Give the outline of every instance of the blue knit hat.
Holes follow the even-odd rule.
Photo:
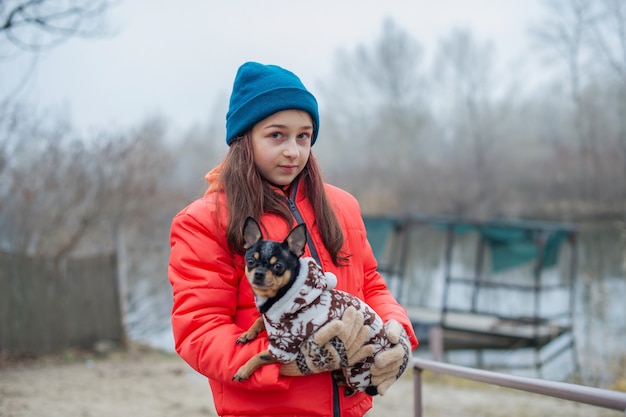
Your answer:
[[[244,134],[260,121],[279,111],[294,109],[306,111],[310,114],[313,124],[312,145],[318,137],[319,119],[317,100],[305,87],[300,80],[294,73],[275,65],[265,65],[254,62],[246,62],[239,68],[235,78],[228,112],[226,116],[226,142],[229,146],[235,138]]]

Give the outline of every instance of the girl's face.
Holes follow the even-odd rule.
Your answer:
[[[282,186],[289,185],[300,173],[307,163],[311,150],[311,142],[313,131],[313,125],[311,117],[307,112],[299,110],[284,110],[276,113],[257,123],[251,130],[253,156],[256,167],[264,178],[275,185]]]

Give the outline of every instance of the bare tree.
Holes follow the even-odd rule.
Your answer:
[[[126,134],[102,132],[92,141],[78,137],[67,122],[62,119],[31,116],[23,113],[16,121],[17,125],[8,149],[14,149],[2,175],[3,183],[0,192],[0,241],[2,249],[49,256],[58,259],[86,250],[92,252],[113,251],[114,228],[150,217],[157,198],[160,175],[166,165],[167,153],[163,144],[163,129],[158,122],[151,121],[136,131]]]
[[[599,60],[604,63],[611,73],[615,75],[621,84],[617,90],[619,97],[615,109],[618,121],[618,142],[622,155],[626,159],[626,6],[622,0],[602,0],[595,9],[593,17],[589,20],[591,48],[598,52]],[[626,178],[626,165],[624,165],[624,175]]]
[[[585,202],[604,201],[607,196],[624,194],[624,181],[618,181],[619,188],[612,187],[614,181],[606,182],[611,176],[616,163],[621,164],[614,158],[616,150],[622,154],[622,160],[626,159],[626,125],[623,120],[626,115],[626,10],[623,2],[610,0],[574,0],[566,2],[545,1],[547,18],[535,29],[535,36],[542,46],[566,65],[573,108],[571,116],[572,134],[579,154],[578,173],[574,173],[580,190],[578,198]],[[606,113],[615,113],[618,133],[613,133]],[[608,92],[601,92],[611,84],[606,75],[612,73],[621,84],[610,87]],[[621,162],[622,172],[626,174],[626,166]]]
[[[350,190],[359,198],[365,212],[407,212],[445,213],[476,217],[513,216],[571,219],[603,210],[603,215],[613,213],[625,196],[626,178],[626,153],[619,150],[619,144],[625,151],[626,126],[624,115],[626,91],[617,87],[619,77],[607,77],[607,72],[621,69],[618,38],[620,23],[604,24],[601,29],[607,44],[614,55],[600,57],[603,48],[594,45],[601,38],[591,30],[603,20],[621,17],[621,2],[573,0],[569,2],[546,2],[550,9],[547,18],[534,34],[553,60],[544,63],[543,70],[556,68],[557,79],[516,96],[518,84],[497,66],[495,51],[489,42],[478,42],[469,31],[455,30],[443,39],[435,55],[433,75],[427,81],[422,69],[423,57],[420,45],[390,20],[385,23],[380,37],[370,44],[337,53],[333,74],[322,86],[321,102],[324,115],[324,139],[315,148],[316,155],[321,155],[329,178]],[[613,27],[616,33],[606,31]]]
[[[75,36],[87,37],[100,36],[103,32],[103,18],[106,11],[113,5],[113,0],[0,0],[0,33],[12,46],[21,50],[38,52],[43,49],[53,47]],[[6,51],[6,47],[0,46],[0,50]]]
[[[456,201],[451,209],[458,215],[475,215],[482,216],[492,214],[496,203],[493,164],[496,155],[493,150],[495,144],[502,142],[504,138],[498,137],[497,125],[502,123],[502,114],[498,112],[499,103],[497,95],[499,87],[496,82],[494,69],[494,51],[492,45],[488,43],[480,44],[469,30],[456,29],[448,36],[442,39],[436,54],[434,70],[437,89],[436,93],[440,121],[446,129],[444,140],[451,146],[452,155],[457,155],[449,168],[458,172],[457,180],[450,184],[457,184],[451,191],[450,200]]]
[[[11,91],[6,91],[0,94],[0,113],[8,110],[7,104],[18,95],[21,90],[26,86],[37,66],[38,60],[38,53],[43,50],[51,49],[74,37],[100,37],[108,32],[105,26],[106,13],[118,0],[0,0],[0,62],[24,56],[23,52],[28,52],[29,63],[25,66],[19,80],[15,82]]]
[[[596,193],[599,188],[597,179],[600,166],[598,144],[593,129],[594,121],[589,117],[591,113],[583,96],[583,91],[591,77],[588,64],[591,60],[590,50],[585,48],[586,41],[589,35],[589,25],[593,16],[593,6],[597,3],[590,0],[574,0],[567,2],[561,2],[554,0],[548,0],[544,2],[547,12],[547,17],[542,24],[535,29],[535,35],[545,48],[552,51],[566,64],[568,75],[571,98],[574,108],[572,119],[574,125],[573,136],[577,140],[580,157],[579,169],[582,171],[576,176],[585,180],[580,183],[580,198],[587,200],[597,197]]]
[[[328,161],[327,170],[360,198],[367,210],[396,209],[410,204],[412,192],[405,186],[415,187],[415,169],[421,154],[420,149],[429,118],[426,102],[427,90],[423,75],[423,51],[420,43],[391,19],[385,19],[380,36],[370,45],[360,45],[352,51],[341,51],[336,54],[333,73],[329,81],[322,86],[322,100],[324,104],[325,136],[333,136],[327,141],[321,141],[319,147],[323,153],[325,142],[331,144],[333,155],[324,155]],[[354,156],[354,147],[360,147],[363,151]],[[386,197],[381,196],[380,189],[385,189]],[[378,191],[369,195],[372,190]]]
[[[386,18],[383,22],[381,34],[372,45],[360,45],[352,51],[341,50],[336,53],[332,76],[329,82],[323,84],[322,88],[329,108],[341,110],[341,114],[345,114],[352,118],[356,114],[372,113],[383,107],[401,109],[416,104],[423,94],[424,82],[420,77],[419,72],[423,57],[422,47],[417,40],[413,39],[407,31],[401,28],[390,18]]]
[[[587,22],[589,30],[589,45],[598,53],[595,54],[617,76],[621,83],[626,84],[626,4],[619,0],[602,0],[593,4],[596,5]]]

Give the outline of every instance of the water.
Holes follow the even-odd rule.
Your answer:
[[[622,225],[617,223],[581,225],[578,240],[578,265],[575,271],[573,306],[573,334],[581,372],[575,381],[594,386],[606,387],[614,382],[623,365],[626,355],[626,278],[624,274],[624,261],[626,254]],[[412,236],[407,277],[403,283],[391,280],[390,287],[395,288],[402,305],[427,307],[438,310],[442,307],[444,288],[444,259],[445,233],[425,226]],[[476,301],[480,309],[515,316],[533,316],[533,292],[523,292],[504,289],[482,291]],[[457,277],[473,277],[476,255],[476,235],[464,235],[457,238],[450,275]],[[566,290],[544,290],[540,298],[539,310],[541,317],[570,310],[570,297]],[[567,351],[544,365],[540,377],[556,380],[568,380],[574,371],[571,353]],[[569,274],[571,253],[567,245],[562,247],[558,266],[544,271],[542,278],[543,284],[557,284]],[[492,279],[500,282],[533,284],[532,265],[527,265],[494,275],[485,270],[487,280]],[[515,366],[524,363],[532,363],[532,351],[492,351],[485,357],[485,363],[507,363]],[[457,285],[449,287],[448,304],[460,308],[469,308],[472,298],[470,287]],[[470,366],[476,362],[476,353],[464,351],[448,354],[447,361]],[[563,338],[545,348],[548,354],[555,351],[570,339]],[[428,348],[415,353],[428,357]],[[517,373],[537,376],[533,372],[513,371]]]

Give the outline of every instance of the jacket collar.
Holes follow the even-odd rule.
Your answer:
[[[205,176],[206,181],[210,184],[205,193],[205,196],[211,193],[223,190],[223,186],[224,185],[220,184],[219,178],[221,173],[222,168],[222,164],[219,164],[207,173]]]

